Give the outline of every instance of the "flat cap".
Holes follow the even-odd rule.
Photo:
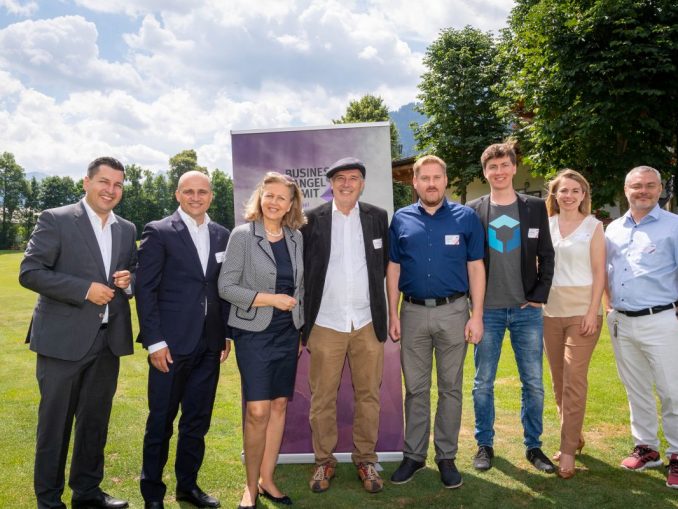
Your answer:
[[[329,179],[337,172],[343,170],[358,169],[361,173],[364,179],[365,178],[366,172],[365,166],[363,162],[356,158],[352,157],[347,157],[339,160],[332,164],[326,173],[326,177]]]

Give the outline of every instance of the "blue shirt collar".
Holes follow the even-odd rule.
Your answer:
[[[443,200],[441,206],[439,207],[433,215],[437,215],[438,214],[445,209],[449,209],[449,203],[446,197],[444,195]],[[415,205],[420,212],[424,214],[429,215],[428,213],[421,203],[421,199],[418,199]]]
[[[655,221],[659,219],[660,213],[660,208],[657,203],[654,208],[642,219],[641,219],[640,223],[636,223],[631,214],[631,210],[630,209],[624,214],[624,218],[625,224],[630,224],[634,225],[643,223],[650,220],[654,220]]]

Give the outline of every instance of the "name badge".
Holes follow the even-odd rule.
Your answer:
[[[216,263],[223,263],[223,262],[225,258],[225,251],[221,251],[223,252],[219,252],[215,253],[215,257]]]
[[[528,233],[528,238],[533,238],[535,239],[539,237],[539,228],[529,228]]]
[[[445,245],[459,245],[460,240],[460,236],[458,235],[445,235]]]
[[[373,243],[374,249],[382,249],[383,245],[382,238],[376,238],[378,239],[373,239]]]

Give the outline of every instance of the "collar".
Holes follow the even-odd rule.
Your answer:
[[[444,209],[449,209],[449,202],[446,196],[443,196],[443,199],[440,206],[437,208],[433,215],[436,215]],[[416,203],[416,206],[420,212],[426,214],[426,215],[430,215],[426,210],[422,204],[420,199],[418,199]]]
[[[91,222],[94,224],[101,224],[101,218],[97,214],[91,207],[87,202],[86,198],[83,198],[81,201]],[[108,216],[104,225],[111,225],[117,223],[117,219],[114,213],[111,211]]]
[[[342,212],[337,208],[334,198],[332,201],[332,214],[333,216],[335,212]],[[354,211],[358,211],[359,213],[359,203],[357,200],[354,206],[349,213],[349,215],[352,215]]]
[[[207,213],[205,215],[205,219],[202,225],[198,225],[196,221],[179,207],[177,211],[181,218],[183,222],[187,225],[197,229],[203,226],[207,226],[211,221]]]
[[[631,214],[630,208],[624,215],[624,219],[625,223],[629,223],[633,225],[640,224],[650,220],[658,220],[660,215],[660,208],[657,203],[652,210],[642,219],[641,219],[640,223],[636,223]]]

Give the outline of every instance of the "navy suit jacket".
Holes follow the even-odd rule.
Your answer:
[[[209,222],[210,250],[206,273],[203,272],[198,253],[187,227],[176,212],[170,216],[147,224],[144,229],[139,251],[136,279],[136,303],[140,329],[137,340],[145,347],[163,341],[167,343],[171,353],[185,355],[194,352],[204,329],[211,352],[224,350],[226,338],[231,336],[227,322],[230,305],[218,296],[217,281],[229,236],[229,230],[214,222]]]

